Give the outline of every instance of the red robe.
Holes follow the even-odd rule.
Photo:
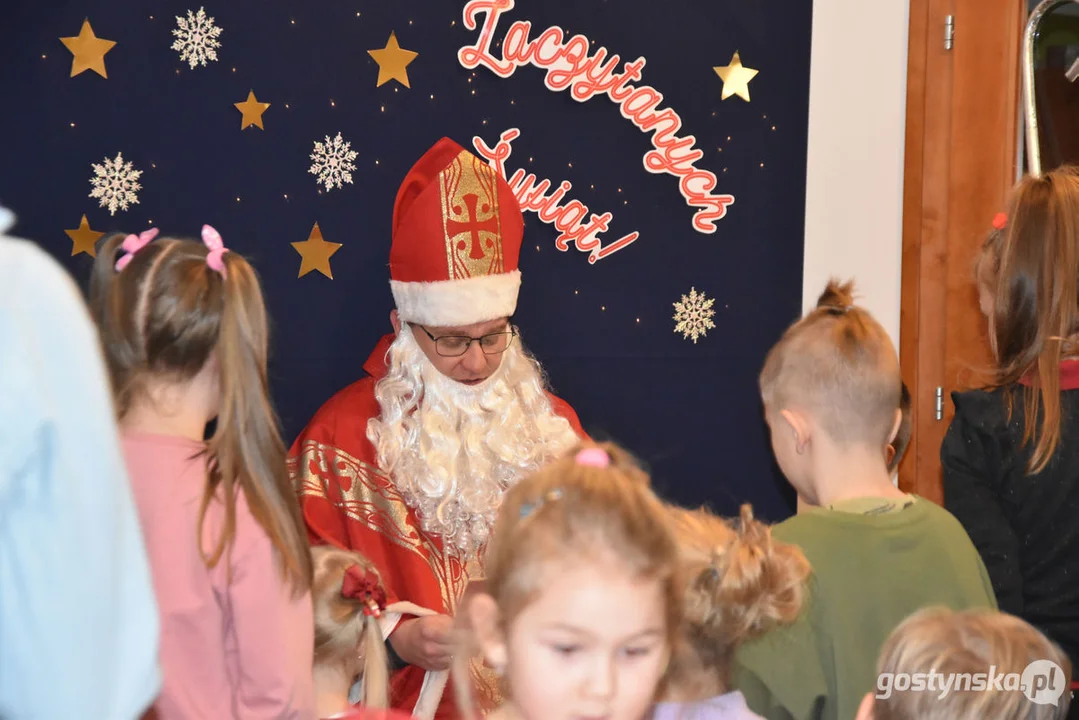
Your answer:
[[[385,356],[394,336],[384,336],[363,368],[369,375],[335,394],[322,406],[292,446],[288,458],[289,473],[299,494],[311,544],[329,544],[359,551],[378,567],[392,602],[406,601],[451,616],[469,581],[483,577],[478,558],[465,562],[443,552],[441,538],[428,536],[388,474],[377,466],[376,451],[367,437],[368,420],[381,414],[374,392],[376,382],[386,374]],[[410,666],[391,676],[392,706],[411,712],[417,700],[425,673],[423,669]],[[491,672],[478,671],[477,701],[484,707],[492,707],[500,701],[496,679]],[[574,411],[565,401],[550,395],[555,412],[568,420],[580,437],[586,437]],[[435,716],[441,720],[459,717],[449,687]]]

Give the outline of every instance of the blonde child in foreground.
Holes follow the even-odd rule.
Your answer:
[[[664,507],[650,490],[648,476],[615,446],[587,446],[550,465],[506,491],[486,557],[486,587],[469,602],[466,611],[475,642],[487,663],[503,677],[507,701],[490,716],[496,720],[569,720],[573,718],[604,718],[608,720],[641,720],[649,714],[680,623],[680,585],[676,578],[677,550],[666,521]],[[464,718],[478,718],[468,683],[467,653],[460,653],[454,673]]]
[[[753,720],[761,717],[749,710],[741,693],[732,689],[729,676],[735,649],[742,643],[780,624],[794,622],[802,608],[805,586],[811,568],[798,547],[772,540],[769,527],[753,518],[751,507],[744,505],[739,520],[729,523],[702,510],[690,511],[672,507],[670,514],[681,555],[682,578],[685,583],[683,637],[669,670],[663,702],[657,704],[652,720]]]
[[[360,554],[327,546],[312,547],[314,577],[312,588],[315,627],[314,646],[314,674],[317,717],[327,720],[407,720],[411,715],[394,710],[386,710],[388,703],[388,665],[381,622],[387,615],[387,595],[376,568]],[[362,676],[362,706],[353,706],[349,701],[350,688]]]
[[[901,624],[886,641],[878,666],[877,691],[866,694],[856,720],[1062,720],[1067,717],[1070,701],[1071,664],[1063,652],[1032,626],[1015,616],[982,610],[954,612],[945,608],[930,608],[916,613]],[[1012,675],[998,686],[987,678],[991,668],[996,677]],[[1015,689],[1021,682],[1031,682],[1031,689]],[[1026,667],[1037,660],[1043,662],[1025,674]],[[905,675],[902,683],[895,682],[898,674]],[[908,689],[917,683],[919,690]]]
[[[98,247],[91,287],[91,304],[101,333],[121,428],[123,449],[148,553],[161,626],[162,691],[154,707],[159,718],[309,719],[313,717],[311,563],[296,497],[286,473],[284,448],[269,397],[267,381],[268,324],[260,286],[254,270],[241,255],[228,251],[216,231],[204,225],[201,242],[169,238],[155,239],[156,229],[137,235],[107,237]],[[216,417],[214,436],[204,441],[205,427]]]
[[[865,689],[874,686],[873,664],[887,636],[903,619],[924,606],[940,604],[958,609],[996,606],[984,565],[958,521],[934,503],[903,493],[894,486],[882,449],[894,439],[901,422],[901,384],[897,354],[886,332],[868,312],[852,304],[852,286],[830,282],[814,310],[790,327],[767,356],[759,381],[777,463],[796,491],[814,507],[773,527],[774,538],[799,545],[814,570],[806,609],[796,622],[743,645],[736,655],[735,682],[754,711],[769,718],[819,718],[846,720],[854,716]]]

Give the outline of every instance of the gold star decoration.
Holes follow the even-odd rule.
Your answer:
[[[748,83],[758,74],[758,70],[743,66],[738,52],[736,50],[731,61],[727,66],[719,66],[712,68],[723,82],[722,100],[726,100],[733,95],[737,95],[747,102],[750,102],[750,95],[748,87]]]
[[[252,89],[244,102],[234,103],[234,106],[242,113],[241,130],[253,125],[264,130],[262,115],[270,106],[270,103],[266,103],[258,102]]]
[[[107,79],[104,56],[116,45],[115,41],[101,39],[95,35],[88,19],[85,19],[78,36],[60,38],[61,41],[73,55],[73,59],[70,77],[73,77],[87,70],[92,70],[102,77]]]
[[[369,55],[375,60],[379,67],[379,73],[376,88],[391,80],[396,80],[409,89],[410,85],[406,69],[419,53],[400,48],[395,33],[392,32],[385,47],[381,49],[373,49],[368,51]]]
[[[92,230],[89,225],[86,215],[84,214],[77,229],[65,229],[65,233],[69,236],[73,243],[71,255],[74,256],[83,253],[87,253],[92,257],[96,257],[96,241],[105,233]]]
[[[298,277],[302,277],[313,270],[317,270],[332,281],[333,277],[329,259],[341,248],[342,244],[328,242],[323,239],[322,233],[316,221],[307,241],[291,243],[292,247],[301,255],[302,261]]]

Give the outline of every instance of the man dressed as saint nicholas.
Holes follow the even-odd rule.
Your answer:
[[[290,449],[289,465],[312,541],[358,550],[377,566],[392,601],[412,612],[387,613],[384,620],[387,648],[395,667],[391,680],[393,706],[423,717],[456,718],[452,692],[442,692],[452,652],[452,617],[467,585],[483,577],[482,554],[505,489],[578,443],[584,434],[573,408],[547,391],[540,365],[523,349],[512,321],[522,277],[518,265],[523,232],[523,216],[509,185],[498,173],[453,141],[443,138],[415,163],[399,188],[394,206],[390,255],[390,284],[396,308],[389,314],[394,333],[382,338],[365,364],[366,376],[338,392],[321,407]],[[473,664],[480,703],[490,708],[499,701],[495,677]]]

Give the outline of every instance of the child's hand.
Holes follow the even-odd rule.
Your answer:
[[[453,618],[446,615],[432,615],[412,619],[401,622],[388,639],[395,652],[407,663],[430,671],[447,670],[451,664],[454,647],[452,635],[454,624]]]

